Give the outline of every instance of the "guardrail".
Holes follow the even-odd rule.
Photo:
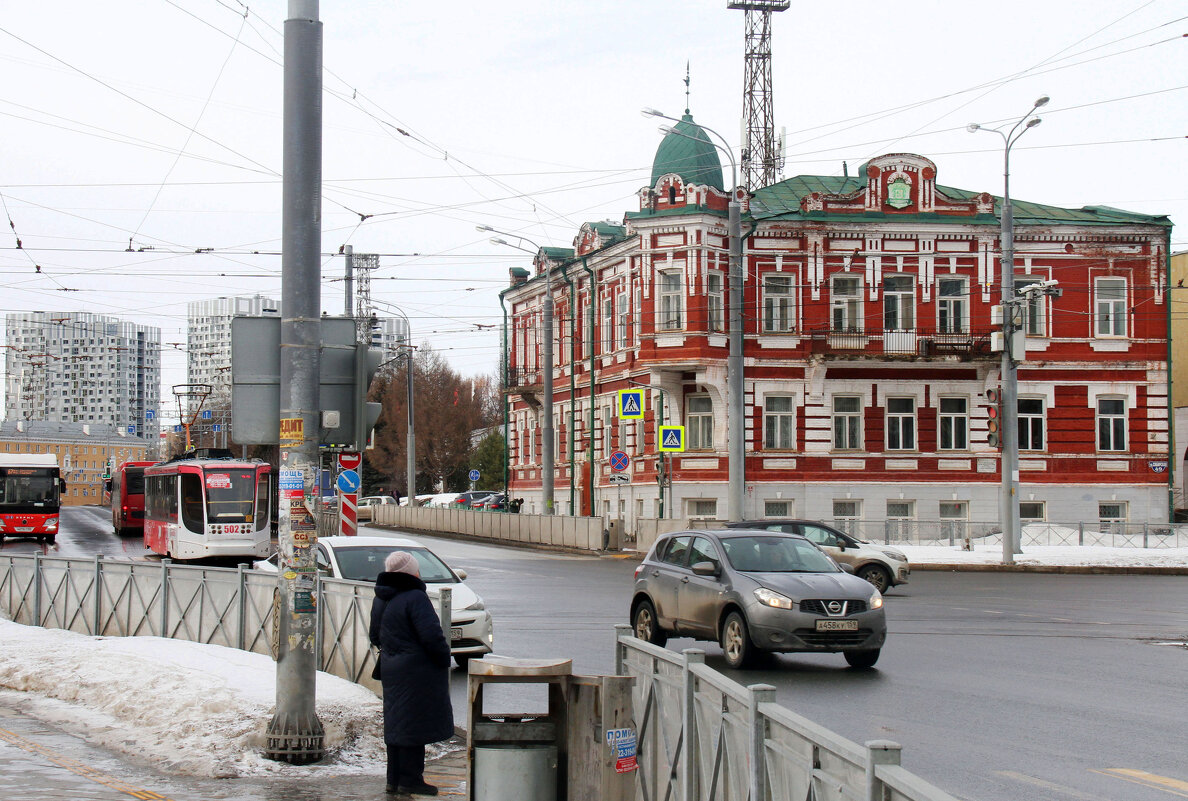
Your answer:
[[[387,504],[373,507],[374,523],[433,532],[448,532],[496,541],[562,547],[593,551],[619,547],[617,543],[611,542],[608,530],[601,518],[557,515],[504,514],[438,507],[410,507]]]
[[[0,555],[0,606],[15,622],[102,636],[155,636],[218,645],[275,656],[277,631],[276,574],[250,570],[246,565],[230,568],[178,565],[165,558],[158,563],[41,556]],[[375,661],[368,635],[374,587],[373,583],[318,577],[316,647],[319,657],[318,669],[363,685],[380,695],[380,684],[370,676]],[[452,591],[444,587],[434,603],[448,638]]]
[[[641,799],[682,799],[686,801],[783,801],[787,799],[851,799],[855,801],[957,801],[954,797],[900,767],[900,744],[877,739],[858,745],[775,703],[776,688],[761,684],[744,687],[705,665],[703,651],[689,648],[680,654],[632,637],[630,625],[616,625],[616,675],[635,677],[632,699],[638,737],[638,788]]]

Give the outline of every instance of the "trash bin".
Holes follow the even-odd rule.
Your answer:
[[[631,699],[632,677],[572,675],[572,660],[531,660],[489,655],[469,662],[468,750],[472,801],[628,801],[634,800],[635,732]],[[498,684],[547,684],[548,712],[532,714],[483,713],[484,688]]]

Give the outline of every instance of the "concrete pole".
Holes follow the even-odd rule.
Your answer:
[[[289,0],[284,32],[282,292],[280,404],[280,476],[279,522],[280,556],[277,601],[278,642],[275,714],[267,728],[267,757],[300,765],[321,759],[324,753],[324,732],[315,708],[316,636],[316,568],[312,547],[316,542],[319,411],[320,313],[320,236],[322,97],[322,26],[318,18],[318,0]]]
[[[728,391],[728,517],[731,522],[742,521],[745,492],[745,427],[744,422],[743,295],[744,287],[742,261],[741,209],[732,187],[732,195],[728,208],[730,304],[729,315],[729,347],[727,367]]]
[[[1008,139],[1004,151],[1004,193],[1001,212],[1001,239],[1002,249],[1001,302],[1003,306],[1003,347],[1001,360],[1002,388],[1002,425],[1001,494],[1003,530],[1002,556],[1004,564],[1012,564],[1020,542],[1020,526],[1018,496],[1019,473],[1018,458],[1018,405],[1017,369],[1012,347],[1016,325],[1015,314],[1020,311],[1015,294],[1014,269],[1013,215],[1009,191],[1009,155],[1012,142]]]
[[[554,307],[551,288],[551,267],[545,259],[545,294],[543,315],[544,331],[543,356],[543,388],[544,402],[542,406],[544,417],[542,451],[542,475],[543,515],[554,515],[555,437],[553,417],[554,402],[553,389],[553,370],[554,360],[553,351]]]
[[[353,271],[353,245],[345,245],[343,250],[345,258],[344,317],[354,317],[354,294]]]
[[[414,352],[411,345],[407,349],[406,384],[407,400],[406,472],[409,498],[408,504],[411,508],[417,506],[416,497],[416,453],[415,430],[414,397]],[[411,341],[411,332],[409,328],[409,338]]]

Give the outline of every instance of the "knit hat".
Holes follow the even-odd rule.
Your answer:
[[[386,572],[404,573],[415,576],[419,576],[419,566],[415,558],[409,553],[405,551],[394,551],[386,557],[384,566]]]

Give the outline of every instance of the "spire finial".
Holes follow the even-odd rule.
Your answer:
[[[687,59],[686,70],[686,75],[684,81],[686,88],[686,104],[685,113],[686,115],[690,114],[690,104],[689,100],[690,90],[690,63]]]

